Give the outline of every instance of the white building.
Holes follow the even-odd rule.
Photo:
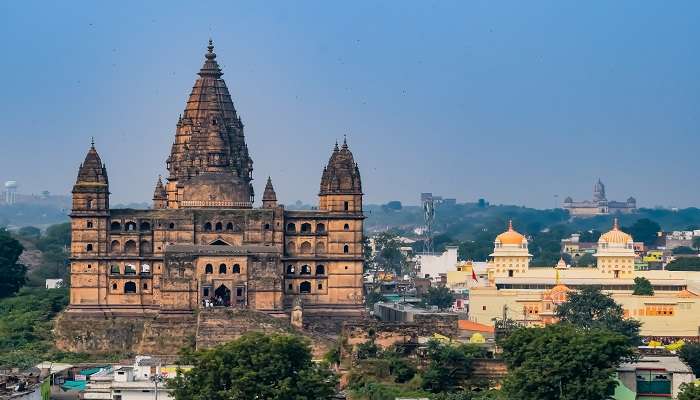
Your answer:
[[[55,289],[63,287],[63,279],[46,279],[45,281],[45,285],[46,289]]]
[[[176,366],[162,366],[149,356],[137,356],[134,364],[127,366],[117,366],[90,376],[83,398],[84,399],[123,400],[166,400],[173,399],[170,390],[166,388],[165,380],[175,377]]]
[[[421,253],[416,256],[416,266],[419,272],[419,277],[428,277],[434,280],[439,280],[441,275],[446,275],[448,271],[452,271],[455,270],[458,260],[458,246],[447,246],[445,252],[441,253]]]

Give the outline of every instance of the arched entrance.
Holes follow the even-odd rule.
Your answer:
[[[215,306],[229,307],[231,303],[231,292],[229,288],[222,284],[215,290],[214,295],[214,302]]]

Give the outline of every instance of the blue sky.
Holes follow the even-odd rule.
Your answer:
[[[207,39],[212,36],[230,91],[246,125],[246,136],[255,165],[256,192],[261,194],[267,175],[271,175],[281,202],[315,201],[320,175],[335,140],[346,134],[361,170],[367,203],[396,200],[417,204],[421,190],[470,201],[483,197],[494,203],[549,207],[567,195],[588,199],[598,176],[607,184],[608,198],[621,200],[633,194],[642,206],[700,206],[700,191],[697,155],[700,144],[700,3],[691,1],[540,1],[532,2],[424,1],[168,2],[0,2],[0,34],[2,101],[0,179],[18,179],[22,192],[69,193],[92,135],[109,172],[113,202],[149,201],[158,174],[163,174],[177,119],[202,62]]]

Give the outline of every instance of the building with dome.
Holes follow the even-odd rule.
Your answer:
[[[601,235],[597,244],[595,267],[571,267],[562,259],[551,267],[529,267],[528,239],[516,230],[511,220],[506,230],[495,238],[493,252],[487,265],[487,279],[484,285],[476,285],[469,288],[469,319],[474,322],[493,325],[496,319],[501,319],[504,315],[527,325],[541,325],[555,321],[556,306],[566,300],[568,293],[586,286],[599,286],[623,307],[627,316],[638,319],[643,323],[641,333],[647,336],[671,336],[675,337],[700,336],[700,272],[655,270],[651,271],[637,271],[634,267],[635,255],[632,236],[621,230],[615,218],[611,230]],[[639,296],[633,295],[635,277],[646,277],[652,284],[656,293],[652,296]]]
[[[606,200],[605,186],[599,178],[594,187],[592,200],[575,201],[570,197],[566,197],[562,205],[564,209],[568,210],[571,216],[589,216],[604,215],[620,213],[626,214],[636,212],[637,208],[635,197],[630,197],[624,202]]]
[[[267,178],[261,206],[256,206],[253,185],[253,161],[245,141],[244,125],[235,108],[210,41],[204,61],[182,114],[176,123],[173,143],[166,161],[167,177],[156,179],[152,209],[111,209],[108,170],[93,142],[79,168],[72,194],[71,288],[68,314],[90,314],[129,318],[146,315],[190,315],[208,306],[262,311],[272,315],[285,316],[296,302],[304,307],[304,317],[343,318],[359,316],[363,308],[362,276],[363,268],[363,195],[359,168],[346,141],[333,147],[326,166],[320,174],[317,209],[305,211],[288,211],[278,203],[271,177]]]

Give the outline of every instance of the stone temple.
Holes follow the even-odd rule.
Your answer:
[[[169,174],[166,180],[156,179],[152,209],[110,209],[108,171],[93,143],[80,167],[73,190],[70,305],[63,322],[72,315],[130,319],[165,315],[194,315],[207,304],[226,309],[262,311],[273,316],[288,316],[295,304],[303,306],[305,317],[344,319],[362,315],[363,230],[362,187],[359,169],[346,142],[335,146],[321,175],[318,207],[305,211],[288,211],[278,203],[271,179],[267,179],[261,207],[254,207],[253,162],[245,142],[244,125],[234,106],[210,41],[205,59],[175,130],[174,141],[166,163]]]

